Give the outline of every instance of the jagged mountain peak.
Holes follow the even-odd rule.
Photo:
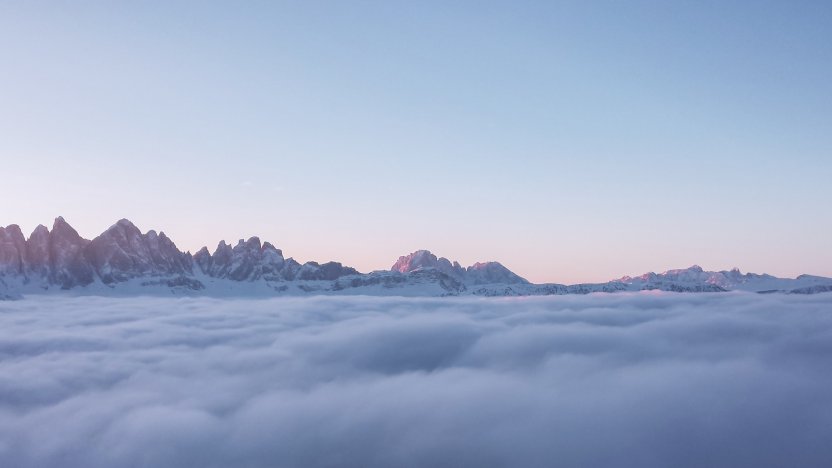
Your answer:
[[[404,256],[400,256],[391,268],[391,271],[396,271],[402,273],[408,273],[421,268],[437,268],[439,265],[439,258],[428,250],[421,249]]]
[[[17,275],[24,271],[25,259],[25,239],[19,226],[14,223],[5,227],[0,227],[0,273]]]
[[[500,263],[495,261],[478,262],[468,267],[466,271],[471,280],[476,284],[492,284],[496,283],[515,284],[529,284],[527,280],[514,273]]]
[[[83,238],[60,216],[55,219],[51,230],[40,224],[26,240],[17,224],[0,227],[0,282],[2,297],[20,296],[14,290],[38,293],[58,287],[64,289],[90,286],[92,291],[106,291],[123,283],[129,288],[149,286],[194,291],[205,289],[282,292],[298,294],[345,291],[364,294],[417,294],[534,295],[653,290],[684,292],[716,292],[732,290],[810,294],[832,291],[832,279],[803,274],[794,279],[780,278],[765,274],[742,273],[736,268],[729,271],[707,271],[698,265],[657,273],[651,272],[635,278],[627,276],[606,283],[573,285],[531,284],[497,261],[477,262],[467,268],[424,249],[400,257],[389,271],[363,274],[338,262],[308,262],[302,265],[291,258],[284,258],[283,251],[255,236],[240,240],[233,246],[220,240],[214,253],[203,247],[194,255],[181,252],[163,231],[150,230],[145,233],[127,219],[121,219],[91,241]],[[234,286],[241,282],[256,283],[248,286]]]
[[[776,289],[784,284],[791,286],[804,282],[811,286],[826,283],[827,279],[820,277],[799,277],[795,279],[779,278],[766,274],[743,273],[737,268],[720,271],[708,271],[696,265],[687,268],[666,270],[662,273],[651,272],[635,277],[625,276],[610,283],[623,283],[638,289],[663,289],[691,291],[722,291],[740,289],[769,288]]]
[[[262,246],[262,250],[267,251],[274,251],[281,255],[282,257],[282,250],[277,248],[272,244],[268,242],[264,242]]]
[[[687,268],[671,269],[666,270],[660,273],[650,272],[644,275],[651,275],[666,276],[684,274],[694,274],[703,273],[704,269],[700,266],[695,264]]]
[[[143,235],[140,229],[127,219],[121,219],[92,241],[86,250],[86,256],[102,281],[106,284],[125,281],[131,278],[143,276],[166,276],[187,274],[192,271],[190,257],[177,249],[175,245],[167,236],[158,234],[152,229]]]
[[[80,235],[78,233],[62,216],[57,216],[53,222],[53,225],[51,231],[53,234],[57,232],[69,234],[80,238]]]
[[[94,270],[86,258],[85,251],[91,241],[81,237],[78,233],[62,216],[58,216],[54,221],[52,229],[48,236],[48,244],[46,258],[38,259],[38,266],[42,265],[41,261],[45,261],[45,265],[48,271],[48,281],[53,284],[58,284],[63,289],[69,289],[76,286],[86,286],[95,280]]]
[[[242,249],[253,250],[263,250],[267,245],[274,249],[274,246],[267,242],[263,243],[258,236],[252,236],[247,239],[241,238],[237,240],[236,244],[229,243],[224,240],[220,240],[215,250],[215,254],[218,252],[238,250]]]
[[[142,236],[140,229],[127,219],[121,219],[112,225],[100,235],[97,237],[106,236]]]
[[[243,239],[239,239],[237,244],[234,248],[244,248],[254,250],[262,250],[262,244],[260,238],[256,236],[252,236],[247,240]]]
[[[408,255],[399,257],[395,264],[391,267],[391,271],[407,274],[425,269],[435,269],[448,276],[464,283],[477,284],[488,284],[499,283],[514,284],[527,283],[529,282],[512,272],[498,262],[478,262],[466,268],[462,267],[457,261],[452,262],[443,257],[438,257],[429,251],[424,249],[415,251]]]
[[[138,229],[133,222],[126,218],[122,218],[116,222],[115,225],[121,226],[127,228],[134,228]]]
[[[238,281],[254,281],[262,279],[269,281],[282,281],[293,280],[301,267],[298,263],[291,259],[284,259],[282,251],[276,248],[270,242],[262,242],[259,237],[253,236],[246,239],[240,239],[233,247],[224,240],[220,241],[213,255],[209,254],[207,248],[200,249],[194,257],[194,261],[204,273],[211,277],[231,279]]]
[[[38,224],[30,235],[30,238],[39,235],[47,234],[48,236],[49,231],[48,227],[42,224]]]
[[[61,216],[55,218],[51,232],[54,235],[58,234],[63,235],[67,235],[78,238],[81,238],[77,231]]]
[[[10,235],[17,237],[18,236],[23,236],[21,228],[16,224],[11,224],[5,227],[0,226],[0,232],[4,231]]]

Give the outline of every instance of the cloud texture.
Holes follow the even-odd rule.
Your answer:
[[[629,294],[516,299],[282,298],[269,300],[57,298],[36,298],[0,304],[0,466],[9,467],[462,467],[783,467],[828,467],[832,459],[832,294],[805,297],[732,294]]]

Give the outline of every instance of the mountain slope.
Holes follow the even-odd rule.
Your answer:
[[[432,269],[466,284],[478,285],[483,284],[529,284],[527,280],[515,274],[498,262],[493,261],[487,262],[478,262],[466,268],[462,267],[457,261],[452,262],[443,257],[437,257],[428,250],[419,250],[405,256],[401,256],[391,268],[391,271],[406,274],[418,271]]]
[[[353,294],[423,296],[470,295],[493,296],[518,296],[654,290],[682,292],[708,292],[743,291],[765,293],[813,294],[832,291],[832,279],[804,274],[794,279],[731,271],[706,271],[695,265],[688,268],[621,278],[604,283],[567,285],[555,284],[532,284],[498,262],[479,262],[467,267],[423,249],[399,258],[389,270],[363,274],[338,262],[300,264],[273,245],[256,237],[241,239],[233,247],[222,240],[212,254],[205,246],[195,254],[180,251],[164,232],[149,231],[143,234],[130,220],[122,219],[92,240],[83,239],[62,217],[57,217],[51,230],[40,224],[27,239],[16,224],[0,228],[0,299],[15,299],[25,295],[64,291],[68,294],[128,295],[146,294],[263,295]]]

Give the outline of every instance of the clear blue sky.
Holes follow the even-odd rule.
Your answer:
[[[600,281],[619,276],[699,264],[708,269],[733,268],[784,275],[832,273],[832,3],[795,1],[561,2],[351,2],[0,2],[0,135],[1,224],[19,223],[27,232],[61,214],[88,238],[125,216],[144,229],[163,229],[185,250],[259,234],[299,260],[337,260],[365,271],[389,267],[398,256],[423,247],[461,262],[496,259],[532,281]]]

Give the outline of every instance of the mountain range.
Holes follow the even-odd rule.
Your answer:
[[[736,269],[728,271],[705,271],[698,266],[632,277],[627,276],[606,282],[568,285],[556,284],[532,284],[496,261],[479,262],[467,267],[422,249],[399,258],[389,270],[363,273],[334,261],[321,264],[314,262],[299,263],[271,244],[254,237],[239,240],[234,247],[222,240],[212,254],[205,246],[195,254],[180,251],[164,232],[149,231],[144,233],[127,219],[122,219],[92,240],[85,239],[61,217],[57,217],[51,229],[40,224],[27,239],[17,224],[0,228],[0,299],[16,299],[33,294],[146,295],[188,295],[247,296],[333,294],[428,296],[476,295],[485,296],[519,296],[655,290],[682,292],[722,292],[738,290],[762,293],[811,294],[832,291],[832,278],[804,275],[794,278],[779,278],[766,274],[742,273]]]

